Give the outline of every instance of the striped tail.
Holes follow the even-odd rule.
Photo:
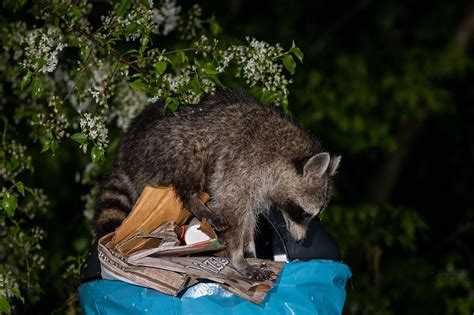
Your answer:
[[[135,202],[135,198],[131,188],[130,182],[127,177],[112,175],[105,179],[102,183],[97,196],[94,215],[94,223],[97,239],[115,230],[130,212]]]

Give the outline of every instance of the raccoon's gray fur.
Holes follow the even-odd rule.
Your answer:
[[[324,209],[330,198],[331,178],[338,166],[341,157],[332,157],[323,151],[319,142],[270,106],[262,106],[248,96],[240,92],[225,90],[205,97],[199,105],[181,105],[176,113],[163,113],[162,104],[151,105],[133,121],[117,149],[111,172],[103,181],[97,199],[94,219],[97,233],[99,237],[115,229],[130,211],[146,184],[173,185],[184,204],[197,218],[207,217],[211,221],[221,240],[227,247],[227,252],[234,266],[244,274],[258,278],[263,277],[261,272],[248,266],[244,260],[244,250],[254,254],[255,250],[253,240],[257,217],[268,211],[273,203],[281,209],[291,235],[298,241],[304,239],[308,222]],[[206,206],[200,201],[199,194],[204,191],[208,192],[211,198]]]

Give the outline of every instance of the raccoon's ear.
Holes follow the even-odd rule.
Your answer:
[[[330,161],[330,157],[329,153],[325,152],[317,154],[308,160],[304,166],[303,171],[303,176],[306,177],[310,176],[311,177],[315,176],[320,177],[326,172],[329,166]]]
[[[330,160],[329,167],[329,172],[330,176],[333,176],[336,172],[340,163],[341,160],[341,156],[335,156]]]

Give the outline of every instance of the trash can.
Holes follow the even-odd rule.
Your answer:
[[[351,275],[349,267],[340,261],[341,257],[337,245],[327,232],[316,222],[310,225],[306,240],[301,244],[296,243],[289,236],[280,213],[274,210],[269,217],[269,222],[261,221],[256,243],[258,259],[288,260],[279,278],[262,303],[257,305],[243,299],[227,291],[215,283],[209,282],[197,284],[185,290],[175,297],[150,289],[133,285],[123,282],[100,279],[100,264],[97,258],[97,246],[93,245],[87,260],[82,269],[81,276],[82,283],[77,291],[84,314],[256,314],[341,314],[346,296],[345,285]]]

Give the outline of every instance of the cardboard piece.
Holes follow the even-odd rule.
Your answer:
[[[151,185],[147,185],[137,201],[132,211],[117,229],[110,244],[113,247],[127,239],[127,244],[122,244],[121,252],[135,251],[141,248],[156,246],[156,241],[151,238],[133,238],[137,231],[145,233],[150,233],[167,221],[176,222],[177,225],[182,225],[192,216],[190,212],[184,208],[181,201],[172,187]],[[201,199],[205,204],[209,197],[205,192],[201,195]]]
[[[132,266],[126,263],[125,257],[109,249],[110,243],[114,233],[103,236],[99,242],[99,258],[101,265],[103,279],[118,280],[133,284],[151,288],[170,295],[175,295],[184,288],[189,281],[189,277],[184,273],[179,273],[161,268],[142,266]]]

